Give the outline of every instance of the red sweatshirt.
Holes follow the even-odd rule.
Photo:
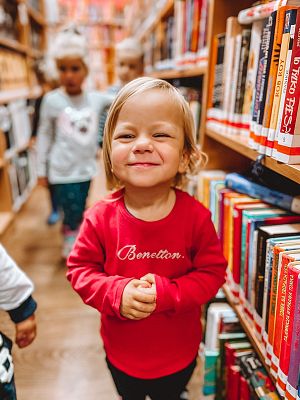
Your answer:
[[[202,333],[200,324],[201,306],[214,296],[224,281],[226,263],[208,210],[191,196],[184,192],[176,189],[176,202],[170,214],[161,220],[148,222],[137,219],[126,210],[122,191],[117,192],[98,203],[87,211],[76,242],[68,260],[68,268],[67,277],[85,303],[97,309],[101,314],[101,332],[107,357],[113,365],[129,375],[144,379],[156,378],[174,373],[184,368],[196,357]],[[120,303],[124,288],[131,279],[143,277],[147,273],[155,274],[157,294],[157,305],[155,311],[147,318],[140,320],[130,320],[120,316]]]

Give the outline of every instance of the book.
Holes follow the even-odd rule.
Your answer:
[[[275,332],[275,319],[276,311],[277,291],[279,275],[278,267],[279,263],[279,255],[281,252],[291,250],[297,248],[299,240],[299,236],[295,235],[296,236],[283,236],[275,237],[268,240],[274,242],[273,252],[272,269],[271,281],[270,296],[268,310],[268,317],[266,317],[265,329],[267,333],[266,342],[266,358],[265,360],[267,365],[271,365],[271,363],[273,352],[273,347]],[[296,244],[292,244],[294,240]]]
[[[237,173],[228,173],[225,179],[225,183],[227,187],[241,193],[247,194],[252,197],[261,199],[266,202],[271,204],[276,205],[282,208],[300,214],[300,196],[294,196],[290,194],[279,191],[255,182],[247,177]],[[300,187],[298,187],[299,193],[300,195]]]
[[[296,352],[300,350],[300,348],[295,347],[295,341],[299,340],[299,332],[300,326],[297,327],[297,306],[299,309],[300,293],[300,286],[298,286],[300,281],[300,262],[290,262],[288,265],[285,302],[283,322],[282,335],[279,359],[279,363],[276,386],[281,396],[284,396],[285,393],[289,370],[292,351]],[[296,369],[299,364],[295,364],[294,358],[290,369]],[[298,329],[298,334],[296,340],[294,337],[294,349],[292,346],[292,338],[296,333]],[[299,250],[300,252],[300,245]]]
[[[217,362],[219,355],[219,351],[217,350],[213,351],[204,349],[204,363],[203,384],[202,391],[205,396],[213,395],[216,393],[217,369]]]
[[[291,58],[291,62],[284,105],[280,129],[276,146],[277,153],[276,154],[276,159],[285,163],[294,164],[300,162],[300,152],[299,148],[300,146],[299,123],[300,119],[299,112],[300,83],[299,74],[300,52],[300,43],[299,39],[300,35],[300,13],[297,13],[295,32],[295,39],[293,43]]]
[[[240,371],[240,367],[237,365],[231,365],[229,368],[228,372],[227,385],[226,399],[229,400],[239,400],[240,398],[240,380],[241,376]]]
[[[277,124],[279,112],[280,103],[282,92],[286,62],[289,47],[290,39],[290,35],[291,27],[295,25],[297,12],[297,9],[293,9],[285,11],[285,18],[283,30],[282,39],[279,58],[278,64],[277,75],[275,85],[271,116],[270,121],[267,139],[266,148],[266,154],[271,156],[274,143],[275,135]]]
[[[275,87],[276,80],[279,62],[279,58],[282,41],[283,30],[285,21],[285,14],[290,6],[282,6],[278,8],[276,18],[274,35],[273,46],[272,46],[270,63],[266,93],[266,97],[265,102],[269,106],[265,107],[263,118],[259,146],[258,151],[264,154],[266,153],[268,132],[270,124]]]
[[[250,126],[249,146],[255,149],[258,149],[263,119],[267,86],[267,79],[270,67],[271,55],[271,50],[273,46],[274,34],[276,21],[277,11],[273,11],[264,21],[262,32],[256,80],[255,87],[255,94],[253,98],[252,114],[252,118]]]
[[[262,226],[258,228],[257,247],[257,262],[256,260],[257,268],[255,286],[255,312],[256,316],[255,327],[258,332],[261,331],[262,325],[262,307],[263,301],[264,283],[265,269],[266,247],[266,241],[272,237],[287,236],[295,235],[299,236],[300,232],[300,224],[294,223],[289,224],[274,225],[266,226]]]
[[[253,21],[251,32],[250,46],[249,53],[247,71],[245,86],[245,90],[243,106],[242,113],[242,122],[249,131],[252,111],[251,107],[253,99],[257,72],[259,52],[260,48],[261,41],[261,37],[263,25],[263,20]]]
[[[240,367],[242,373],[253,389],[258,399],[266,399],[281,400],[276,391],[275,387],[262,364],[255,353],[256,352],[252,352],[240,358]]]
[[[273,348],[273,352],[271,360],[271,372],[273,376],[277,378],[278,373],[279,361],[282,339],[283,326],[285,305],[287,289],[288,265],[291,262],[295,261],[300,260],[300,255],[299,250],[293,250],[281,252],[279,255],[278,268],[278,280],[277,291],[276,306],[274,326],[274,332],[276,332],[276,335],[274,335]]]
[[[300,243],[300,236],[295,236],[293,241],[292,237],[282,238],[283,237],[277,238],[268,239],[266,243],[266,254],[265,269],[264,292],[263,297],[262,320],[262,330],[263,344],[265,349],[266,358],[268,356],[267,350],[268,342],[269,338],[268,327],[270,304],[271,298],[275,297],[274,302],[276,302],[276,296],[277,286],[272,288],[272,280],[274,257],[274,248],[284,250],[284,249],[291,250],[297,248]],[[271,360],[271,355],[269,357]]]

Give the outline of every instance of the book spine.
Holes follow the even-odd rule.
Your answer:
[[[260,140],[259,148],[259,152],[266,154],[266,152],[268,131],[270,124],[271,115],[274,95],[276,79],[277,75],[279,60],[280,51],[282,40],[283,30],[285,19],[285,13],[287,9],[287,6],[279,7],[277,14],[274,35],[273,46],[271,54],[270,65],[268,77],[267,89],[265,103],[268,105],[265,107],[262,124],[263,126],[261,135]]]
[[[282,253],[279,257],[279,276],[277,293],[274,331],[276,334],[274,335],[273,352],[271,364],[271,372],[276,379],[278,374],[279,360],[283,328],[284,314],[287,287],[288,267],[289,262],[291,261],[290,258]]]
[[[291,10],[287,10],[285,14],[285,21],[280,52],[279,61],[276,80],[275,85],[274,96],[270,121],[269,131],[268,132],[266,154],[268,155],[272,155],[272,149],[273,149],[275,133],[277,124],[281,98],[284,79],[284,73],[286,65],[286,61],[289,47],[291,26],[295,25],[297,12],[296,8]]]
[[[296,213],[300,213],[300,198],[294,197],[284,193],[273,190],[269,188],[250,181],[246,178],[239,174],[235,173],[230,173],[226,175],[225,183],[226,181],[226,186],[241,193],[247,194],[252,197],[261,199],[268,203],[275,205],[287,210],[292,211]]]
[[[297,146],[297,141],[295,141],[295,135],[299,134],[294,130],[297,124],[299,105],[300,81],[299,77],[300,69],[300,13],[298,13],[296,21],[295,34],[295,38],[293,42],[293,46],[291,58],[291,63],[288,80],[287,89],[281,122],[280,131],[278,135],[277,152],[277,159],[281,161],[285,161],[284,154],[289,154],[289,150],[283,148],[291,148]],[[282,152],[284,156],[281,156]]]
[[[266,36],[262,40],[262,44],[264,55],[264,61],[262,75],[262,80],[260,93],[259,98],[259,106],[256,123],[257,123],[260,134],[255,137],[256,143],[255,148],[259,149],[259,146],[263,132],[263,122],[266,106],[267,105],[266,101],[268,82],[270,76],[271,60],[272,50],[274,41],[275,29],[278,11],[274,11],[268,19],[268,23],[266,27]]]
[[[289,46],[286,58],[285,68],[283,80],[282,91],[280,102],[278,115],[276,128],[274,136],[274,140],[272,152],[272,157],[276,159],[277,153],[278,137],[280,130],[283,112],[285,103],[285,99],[287,91],[288,82],[291,63],[292,51],[294,39],[295,29],[296,24],[292,25],[291,24],[290,33]]]
[[[297,290],[300,290],[297,286],[298,278],[300,270],[296,268],[296,269],[288,265],[288,271],[286,291],[286,295],[284,313],[283,327],[281,345],[280,352],[278,373],[276,385],[280,395],[284,396],[289,370],[290,359],[291,353],[291,346],[293,331],[295,328],[294,323],[294,319],[297,308],[296,309]]]

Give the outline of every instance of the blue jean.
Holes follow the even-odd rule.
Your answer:
[[[84,182],[77,183],[55,184],[51,185],[56,204],[57,204],[58,208],[62,209],[64,216],[63,221],[63,225],[67,228],[71,230],[76,230],[78,229],[83,218],[83,214],[85,209],[87,196],[89,191],[91,181],[86,181]]]

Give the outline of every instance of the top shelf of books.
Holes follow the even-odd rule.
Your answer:
[[[300,19],[299,2],[292,1],[284,2],[274,1],[243,10],[227,18],[226,25],[214,26],[213,35],[211,43],[210,76],[207,117],[207,135],[251,159],[255,159],[260,154],[265,155],[264,165],[295,181],[300,183],[300,88],[299,69],[300,41],[295,39],[300,37]]]

